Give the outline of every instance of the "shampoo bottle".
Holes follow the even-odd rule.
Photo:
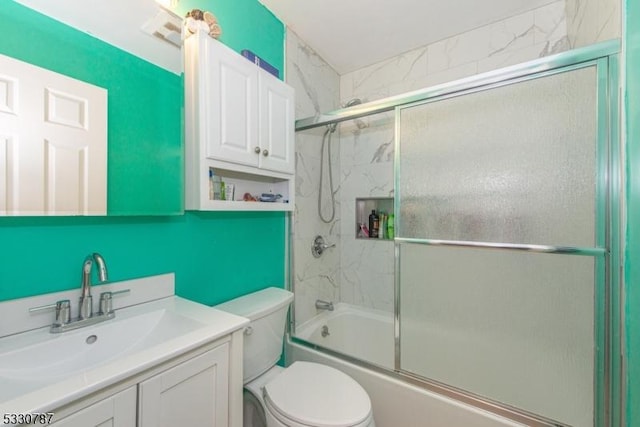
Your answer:
[[[395,233],[394,214],[390,214],[387,223],[387,235],[388,239],[394,239]]]
[[[369,216],[369,238],[378,238],[379,232],[379,218],[375,210],[372,210],[371,214]]]

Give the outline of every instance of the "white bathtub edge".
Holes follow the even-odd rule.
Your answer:
[[[441,427],[463,426],[484,427],[523,427],[524,425],[486,411],[421,388],[386,375],[364,368],[293,342],[288,337],[285,346],[285,356],[287,365],[299,360],[321,363],[331,366],[340,370],[351,376],[363,386],[371,398],[376,423],[376,427],[402,427],[406,426]]]

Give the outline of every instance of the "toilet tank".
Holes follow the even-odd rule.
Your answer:
[[[216,306],[214,308],[247,318],[252,322],[245,328],[244,337],[243,362],[243,379],[245,384],[256,378],[276,364],[280,357],[282,351],[287,312],[289,306],[293,299],[293,293],[279,288],[271,287],[237,298]]]

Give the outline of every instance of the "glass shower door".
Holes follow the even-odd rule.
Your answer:
[[[454,94],[398,109],[397,206],[399,341],[396,368],[405,373],[440,383],[556,422],[574,426],[594,426],[604,334],[599,326],[604,302],[600,296],[605,284],[607,142],[602,129],[604,95],[600,81],[606,63],[595,62],[513,81]]]

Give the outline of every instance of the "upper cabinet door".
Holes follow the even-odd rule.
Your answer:
[[[106,215],[107,164],[107,91],[103,89],[0,54],[0,215]]]
[[[257,166],[259,157],[256,152],[258,148],[258,70],[256,66],[220,43],[208,43],[206,51],[207,59],[201,63],[210,71],[209,78],[206,73],[202,77],[207,88],[206,92],[207,96],[203,101],[206,105],[205,109],[208,113],[200,119],[207,120],[207,157],[253,166]]]
[[[294,89],[266,72],[259,73],[260,107],[259,124],[260,122],[259,145],[261,149],[259,167],[280,172],[294,173],[294,106]]]

